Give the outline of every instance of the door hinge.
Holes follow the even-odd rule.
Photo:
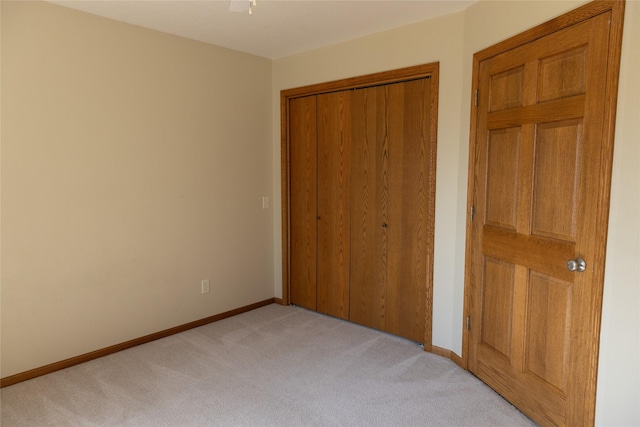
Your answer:
[[[477,106],[478,106],[478,102],[479,90],[476,89],[475,91],[474,98],[474,105]]]
[[[470,316],[467,316],[466,321],[466,329],[469,331],[471,328],[471,323]]]
[[[471,206],[470,211],[470,217],[471,221],[473,221],[475,216],[475,206]]]

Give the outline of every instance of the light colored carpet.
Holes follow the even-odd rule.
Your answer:
[[[531,426],[535,424],[476,378],[447,359],[426,352],[410,341],[299,308],[274,304],[45,376],[4,388],[1,392],[1,427],[20,426],[510,426]]]

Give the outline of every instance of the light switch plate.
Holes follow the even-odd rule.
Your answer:
[[[210,291],[210,284],[209,279],[203,279],[205,280],[201,280],[201,293],[204,294],[209,293]]]

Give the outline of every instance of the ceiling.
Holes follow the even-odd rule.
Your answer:
[[[144,27],[272,59],[283,57],[356,38],[463,10],[477,0],[330,0],[258,0],[252,14],[245,12],[229,12],[230,0],[50,0],[50,2],[93,14]]]

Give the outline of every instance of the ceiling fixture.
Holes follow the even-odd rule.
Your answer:
[[[229,10],[233,12],[244,12],[248,11],[250,15],[253,13],[253,7],[256,7],[257,0],[231,0],[230,6]]]

